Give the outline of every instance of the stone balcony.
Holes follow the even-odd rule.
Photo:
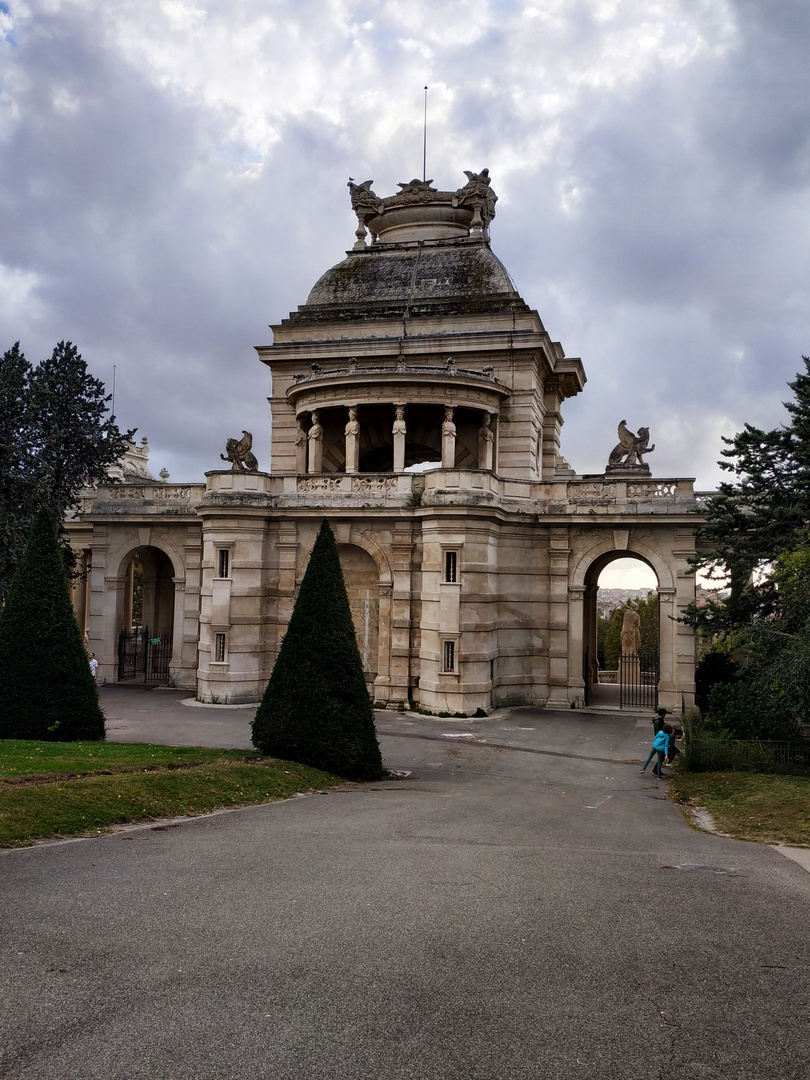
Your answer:
[[[539,514],[543,516],[669,514],[692,514],[709,493],[694,493],[691,479],[617,479],[602,476],[566,477],[550,482],[504,479],[487,470],[435,469],[420,473],[361,473],[277,474],[218,471],[207,472],[205,485],[120,483],[83,494],[78,515],[136,515],[195,514],[205,509],[232,507],[279,509],[317,508],[343,510],[449,507],[491,507],[506,512]]]

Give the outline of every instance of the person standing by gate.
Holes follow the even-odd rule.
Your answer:
[[[667,709],[660,707],[656,710],[656,714],[652,719],[653,728],[654,734],[657,734],[663,727],[665,723],[665,718],[667,714]]]
[[[645,772],[647,766],[655,755],[657,755],[657,761],[652,771],[658,778],[662,778],[663,774],[662,770],[664,761],[664,757],[667,752],[669,744],[669,737],[672,733],[672,728],[668,724],[655,734],[651,750],[641,769],[641,773]]]

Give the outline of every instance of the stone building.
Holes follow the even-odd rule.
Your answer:
[[[496,200],[486,170],[455,191],[438,191],[431,182],[413,181],[382,199],[367,184],[349,186],[358,223],[355,246],[317,281],[304,304],[273,328],[273,343],[257,350],[273,373],[271,469],[256,470],[247,435],[228,444],[234,467],[206,473],[205,483],[180,485],[151,480],[147,468],[124,464],[123,480],[86,494],[70,533],[90,572],[75,601],[104,680],[119,678],[119,633],[131,627],[138,572],[139,620],[170,652],[167,662],[173,684],[194,689],[202,702],[257,701],[271,671],[321,518],[327,516],[336,534],[370,690],[378,705],[413,702],[430,711],[468,713],[510,702],[572,708],[584,704],[594,675],[597,576],[615,558],[635,556],[657,575],[660,606],[658,697],[668,707],[693,700],[694,635],[675,618],[695,594],[687,559],[694,551],[692,481],[653,478],[643,459],[647,440],[626,430],[603,475],[578,475],[559,454],[563,403],[585,387],[584,367],[548,336],[539,315],[520,297],[488,239]]]

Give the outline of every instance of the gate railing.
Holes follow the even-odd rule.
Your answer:
[[[147,627],[129,631],[121,630],[119,634],[118,647],[118,681],[138,680],[146,683],[167,685],[170,678],[170,666],[172,651],[172,638],[163,636],[151,636]]]
[[[658,701],[659,662],[657,650],[644,649],[637,654],[622,654],[619,659],[620,707],[647,707],[656,709]]]

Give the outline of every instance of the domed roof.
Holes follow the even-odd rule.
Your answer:
[[[289,317],[294,323],[465,313],[528,310],[500,260],[490,251],[488,231],[497,198],[491,188],[487,169],[478,174],[467,172],[468,184],[454,192],[438,191],[430,181],[413,180],[400,186],[400,193],[381,200],[371,189],[371,180],[360,185],[349,182],[353,208],[358,217],[357,242],[347,258],[323,274],[311,291],[306,303]],[[366,229],[372,234],[372,245],[366,244]]]

